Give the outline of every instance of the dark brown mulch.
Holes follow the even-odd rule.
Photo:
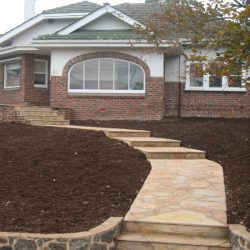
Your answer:
[[[150,170],[150,165],[142,153],[129,147],[124,143],[107,138],[103,133],[59,128],[51,128],[12,124],[0,124],[0,231],[9,231],[51,233],[76,232],[90,229],[112,216],[124,216],[129,209]]]
[[[217,162],[223,166],[225,178],[227,200],[228,218],[228,223],[235,224],[244,224],[250,231],[250,119],[205,119],[191,118],[189,119],[168,119],[161,121],[91,121],[73,122],[77,124],[96,126],[125,128],[150,130],[153,136],[177,139],[181,140],[183,146],[190,147],[198,149],[205,150],[207,154],[207,158]]]

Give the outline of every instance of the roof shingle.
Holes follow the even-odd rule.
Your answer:
[[[43,14],[53,14],[70,13],[88,13],[93,11],[101,7],[101,5],[91,2],[87,1],[83,1],[81,2],[80,2],[56,8],[43,11]]]

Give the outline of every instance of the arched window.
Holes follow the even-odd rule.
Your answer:
[[[83,61],[72,66],[69,72],[69,76],[68,91],[71,93],[145,93],[145,75],[144,71],[141,66],[124,60],[112,58],[99,58]]]

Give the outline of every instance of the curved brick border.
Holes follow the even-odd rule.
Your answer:
[[[118,217],[111,217],[101,225],[92,229],[88,231],[76,233],[62,234],[43,234],[21,233],[16,233],[0,232],[0,250],[86,250],[113,250],[115,245],[114,239],[121,231],[122,219],[124,218]]]
[[[246,228],[242,225],[238,224],[231,224],[230,226],[229,224],[230,235],[230,239],[232,246],[232,250],[250,250],[250,232],[247,232]]]
[[[147,78],[151,76],[149,67],[148,66],[144,61],[136,57],[131,55],[118,52],[108,52],[102,51],[104,52],[96,52],[84,54],[77,56],[69,60],[64,67],[63,72],[63,76],[68,76],[68,73],[71,67],[75,64],[86,60],[98,58],[113,58],[125,60],[132,62],[141,66],[144,70]]]

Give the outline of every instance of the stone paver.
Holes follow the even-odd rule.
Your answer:
[[[226,223],[226,203],[222,167],[218,164],[205,159],[203,160],[149,160],[152,166],[152,170],[125,218],[128,221],[141,221],[167,223],[170,224],[195,225],[224,226]]]

